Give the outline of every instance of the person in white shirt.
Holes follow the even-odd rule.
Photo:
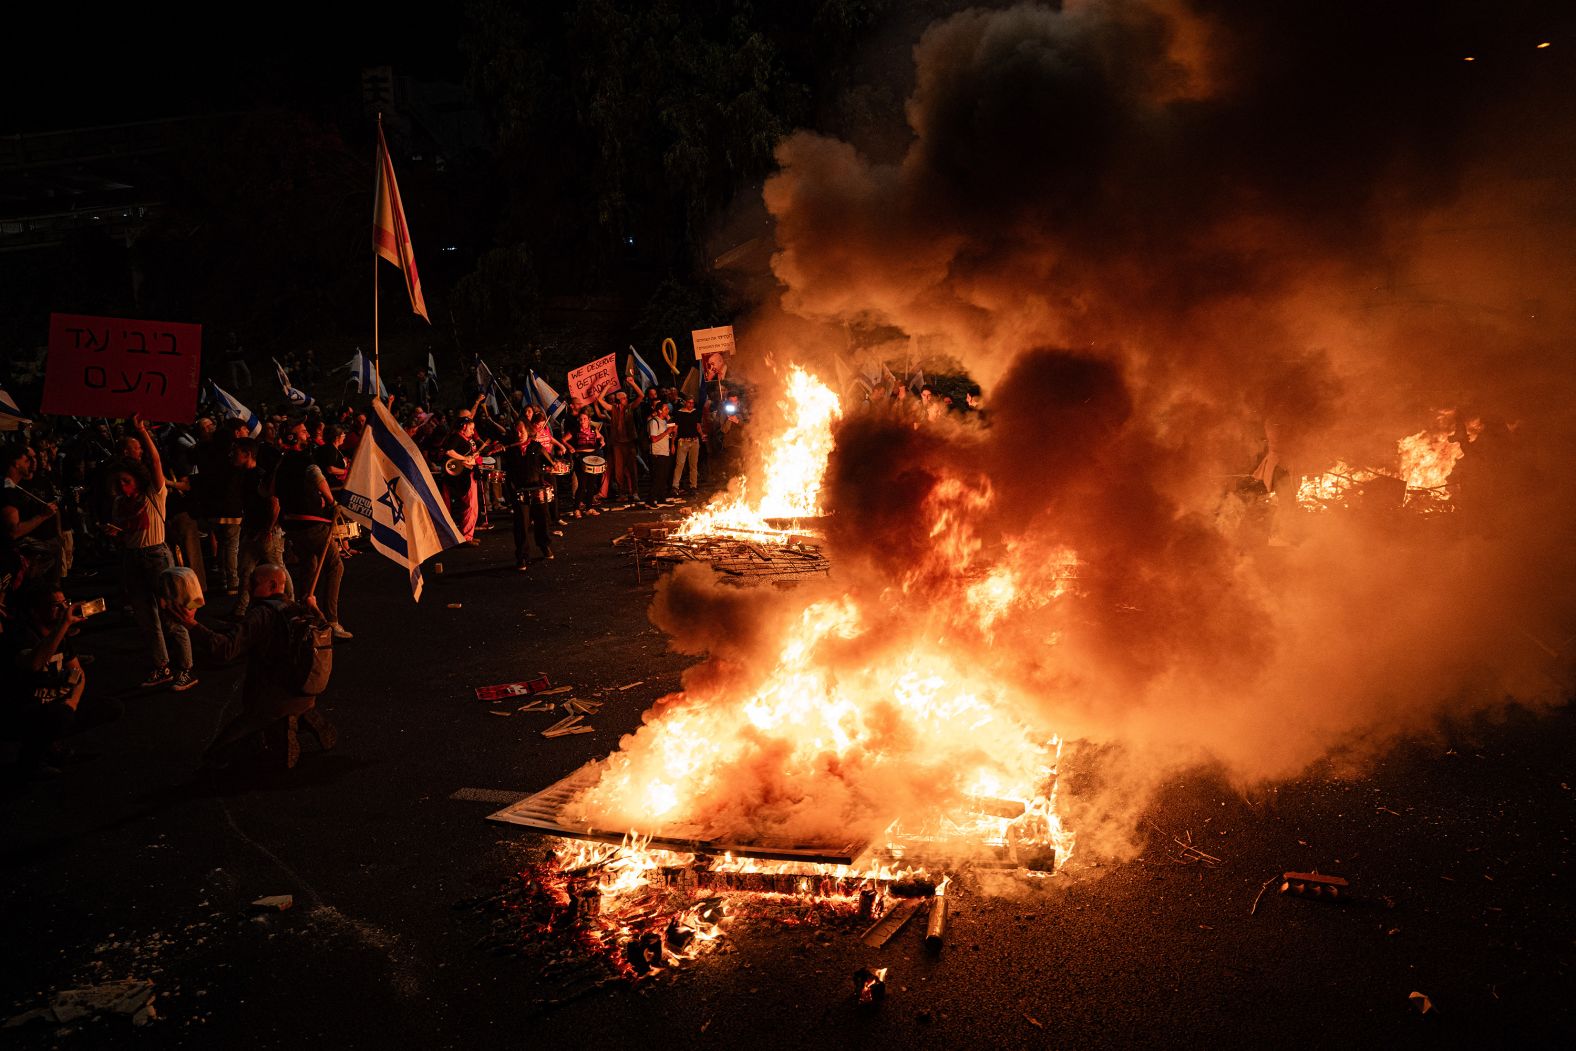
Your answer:
[[[146,688],[168,684],[172,690],[185,691],[199,682],[192,673],[192,647],[186,628],[175,620],[165,624],[157,602],[157,583],[161,573],[175,564],[166,542],[165,522],[167,491],[159,452],[144,422],[136,415],[131,418],[148,461],[146,467],[128,459],[110,475],[114,508],[104,531],[118,541],[122,550],[121,563],[123,584],[135,618],[150,649],[153,669],[140,685]],[[174,669],[166,638],[174,647]]]
[[[649,420],[648,425],[652,458],[650,491],[647,504],[654,505],[666,501],[671,491],[673,468],[673,436],[678,428],[671,422],[669,406],[664,402],[659,402]]]

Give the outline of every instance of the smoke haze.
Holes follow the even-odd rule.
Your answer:
[[[1331,753],[1361,758],[1450,714],[1564,701],[1576,620],[1576,508],[1566,462],[1576,442],[1573,286],[1576,264],[1571,36],[1538,12],[1428,3],[1269,5],[1242,0],[1154,0],[965,10],[932,24],[915,47],[908,150],[896,163],[874,163],[848,143],[806,131],[786,139],[764,197],[776,225],[775,290],[740,341],[833,374],[832,354],[859,355],[858,332],[921,340],[961,365],[985,386],[986,419],[932,421],[847,404],[826,484],[835,581],[824,590],[730,594],[697,570],[663,584],[652,616],[688,650],[712,653],[685,686],[714,699],[766,673],[785,628],[815,600],[854,595],[869,620],[858,652],[824,646],[823,662],[846,672],[914,648],[1005,703],[1035,730],[1111,751],[1111,799],[1073,801],[1073,813],[1121,815],[1178,765],[1217,762],[1241,785],[1294,775]],[[1340,460],[1394,466],[1395,444],[1450,408],[1485,425],[1458,469],[1460,510],[1434,516],[1358,507],[1315,514],[1296,509],[1296,479]],[[839,822],[874,798],[902,807],[961,792],[915,750],[915,777],[832,770]],[[836,822],[808,816],[827,787],[776,785],[778,754],[763,751],[746,776],[750,798],[803,796],[793,830],[810,835]],[[1288,472],[1272,512],[1230,491],[1254,465],[1266,434]],[[959,628],[984,575],[1012,570],[1020,595],[984,627]],[[1071,592],[1052,598],[1066,551],[1078,556]]]

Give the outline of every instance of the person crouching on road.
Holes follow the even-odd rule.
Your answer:
[[[257,566],[252,575],[252,603],[244,621],[219,634],[199,623],[190,609],[171,610],[202,645],[220,661],[229,661],[245,653],[247,660],[242,689],[242,713],[222,729],[204,757],[214,765],[225,765],[251,740],[261,734],[269,750],[280,750],[286,769],[294,767],[299,757],[298,729],[304,727],[314,734],[325,751],[337,745],[337,729],[316,710],[316,697],[293,692],[283,680],[289,639],[286,615],[291,607],[282,600],[288,578],[285,568],[274,563]]]

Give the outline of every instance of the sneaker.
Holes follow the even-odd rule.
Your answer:
[[[548,550],[543,557],[548,560],[551,560],[555,558],[554,551]]]
[[[332,625],[332,634],[335,639],[348,640],[354,638],[354,635],[337,622]]]
[[[473,538],[464,541],[464,546],[476,547],[480,547],[480,542]]]
[[[168,684],[174,679],[174,675],[167,665],[153,671],[143,680],[138,684],[140,688],[150,688]]]
[[[565,535],[564,531],[561,529],[552,530],[552,535],[562,537]]]
[[[583,512],[579,509],[573,510],[573,517],[576,519],[581,519],[583,516]]]
[[[595,517],[596,516],[600,516],[601,511],[595,508],[591,508],[586,511],[587,515]]]
[[[516,571],[523,572],[527,571],[529,568],[529,563],[525,561],[519,561],[515,567]]]
[[[182,692],[190,689],[198,684],[200,680],[191,673],[190,669],[183,669],[175,673],[170,685],[171,691]]]
[[[562,518],[559,518],[556,520],[556,524],[561,527],[565,526],[568,524],[566,520]]]

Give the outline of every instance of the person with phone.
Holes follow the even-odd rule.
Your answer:
[[[35,581],[22,589],[17,616],[0,637],[0,661],[7,671],[0,678],[0,736],[18,743],[17,776],[26,781],[60,776],[56,764],[67,756],[62,739],[92,724],[119,716],[119,702],[104,700],[94,705],[82,706],[87,677],[71,641],[71,630],[86,617],[85,604],[71,604],[54,583]]]
[[[157,582],[161,573],[174,565],[165,531],[167,490],[158,448],[139,415],[130,418],[147,460],[147,467],[128,459],[109,476],[113,500],[111,518],[104,526],[105,532],[116,539],[121,549],[121,572],[126,594],[149,651],[153,668],[139,685],[145,689],[165,685],[178,692],[190,689],[199,682],[192,672],[192,647],[186,628],[177,621],[165,622],[157,601]],[[169,648],[174,647],[173,669]]]

